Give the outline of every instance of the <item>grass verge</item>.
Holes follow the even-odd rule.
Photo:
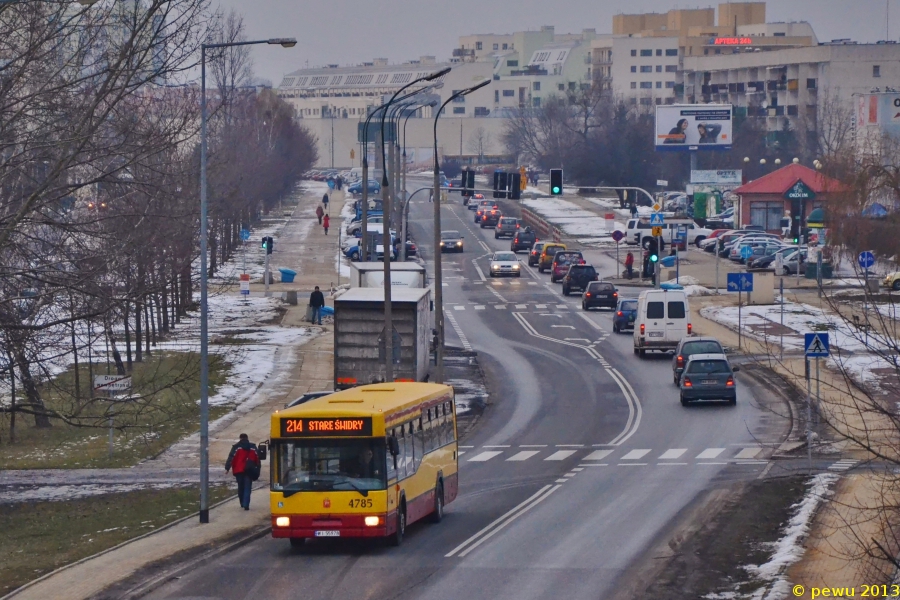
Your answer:
[[[195,512],[200,490],[196,487],[108,494],[75,500],[3,504],[0,513],[0,548],[5,549],[0,555],[0,595],[4,595],[12,590],[53,570],[104,550]],[[212,486],[210,490],[210,502],[214,503],[235,493],[226,486]]]

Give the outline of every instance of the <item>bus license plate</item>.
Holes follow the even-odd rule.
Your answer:
[[[325,530],[323,531],[315,531],[314,533],[315,537],[340,537],[340,531],[334,530]]]
[[[649,335],[649,337],[663,337],[663,332],[650,332]]]

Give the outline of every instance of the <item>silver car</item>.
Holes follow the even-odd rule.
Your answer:
[[[514,238],[519,228],[519,220],[511,217],[501,217],[495,229],[494,239],[507,236],[511,238]]]
[[[521,268],[516,254],[509,251],[495,252],[490,261],[490,277],[506,276],[521,277]]]

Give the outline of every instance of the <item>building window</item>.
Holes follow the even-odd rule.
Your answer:
[[[632,49],[630,52],[630,55],[633,57],[637,56],[637,51],[636,49]]]
[[[485,117],[489,115],[490,114],[490,110],[486,107],[475,107],[474,112],[474,116],[477,117]]]
[[[519,65],[519,61],[517,60],[507,60],[507,66],[510,67],[518,67]]]
[[[652,89],[652,82],[648,81],[644,81],[646,82],[640,82],[640,88],[643,89]]]
[[[652,49],[644,49],[640,50],[640,56],[643,57],[649,57],[653,55],[653,53]]]
[[[655,81],[655,86],[657,89],[661,89],[662,87],[662,83],[661,81],[657,81],[656,83]]]
[[[505,50],[509,49],[508,48],[508,43],[503,43],[502,45],[502,49]]]
[[[640,99],[640,104],[643,105],[651,105],[653,99],[649,97],[643,97],[641,98]]]
[[[503,90],[503,96],[506,97],[514,97],[515,95],[515,90],[511,89],[506,89],[508,90]]]
[[[872,76],[876,78],[881,78],[880,65],[873,65],[872,72]]]
[[[636,89],[637,87],[637,83],[633,81],[631,82],[630,83],[630,88],[632,89]]]
[[[652,66],[646,65],[642,65],[640,68],[640,72],[643,73],[651,73],[652,71]]]
[[[532,99],[532,103],[534,107],[540,107],[541,105],[541,99],[538,97],[536,97]]]
[[[807,83],[806,85],[807,89],[817,89],[817,82],[815,78],[809,78],[807,79]]]
[[[496,103],[498,103],[500,98],[500,92],[499,90],[495,90],[495,94],[494,101]]]
[[[539,81],[535,81],[534,83],[533,81],[533,91],[540,91],[541,87],[541,85]]]
[[[677,72],[677,65],[666,65],[665,68],[665,72]]]
[[[665,87],[668,89],[674,89],[675,85],[675,82],[673,81],[669,81],[665,82]]]
[[[781,220],[784,215],[784,202],[750,202],[750,219],[751,225],[761,226],[764,230],[780,230],[781,226]]]
[[[632,65],[630,69],[630,70],[632,73],[636,73],[637,71],[637,67],[636,65]]]
[[[665,56],[678,56],[678,50],[676,49],[666,49],[665,52]]]
[[[657,49],[656,52],[656,56],[662,56],[662,49]]]
[[[775,37],[786,37],[786,32],[777,32],[773,33],[774,38]]]
[[[499,49],[499,45],[498,43],[494,43],[493,46],[493,50],[495,50],[495,51]]]
[[[453,110],[453,114],[465,114],[466,109],[464,108],[466,107],[454,107]]]
[[[453,99],[454,104],[455,103],[464,103],[465,101],[465,95],[461,95]],[[450,95],[454,95],[457,94],[460,90],[453,90]]]
[[[655,71],[658,72],[662,72],[663,68],[662,65],[658,65],[655,67]]]
[[[483,48],[482,42],[478,41],[480,42],[476,42],[476,50],[482,50]]]
[[[572,91],[576,90],[576,82],[569,82],[568,84],[569,90],[573,90]]]
[[[564,91],[565,89],[565,84],[561,83],[559,84],[558,85],[558,90],[560,91]]]

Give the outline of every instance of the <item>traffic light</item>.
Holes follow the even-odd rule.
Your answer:
[[[274,246],[274,241],[272,237],[266,236],[261,239],[261,248],[266,249],[266,254],[272,254]]]
[[[658,244],[656,238],[650,238],[647,244],[648,254],[648,258],[651,264],[658,262],[659,258],[659,251]]]
[[[506,198],[507,196],[506,189],[507,191],[507,173],[502,171],[495,171],[495,183],[493,197],[496,198]]]
[[[563,191],[563,169],[550,169],[550,193],[554,196],[562,195]]]
[[[519,200],[521,197],[521,174],[517,173],[511,173],[508,175],[509,183],[509,198],[515,200]]]
[[[467,169],[462,172],[463,176],[463,186],[464,190],[463,195],[469,197],[474,196],[475,182],[475,171]]]

